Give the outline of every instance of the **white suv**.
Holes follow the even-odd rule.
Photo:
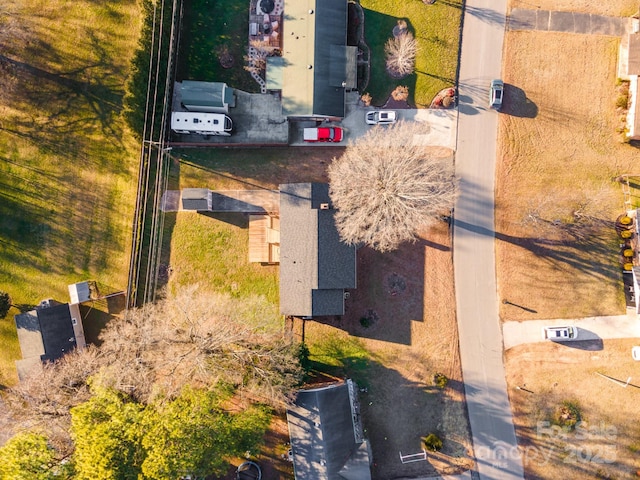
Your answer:
[[[391,124],[396,122],[397,118],[396,112],[391,110],[376,110],[367,112],[365,116],[365,120],[368,125],[385,124]]]
[[[543,335],[543,339],[547,340],[558,341],[570,341],[578,339],[578,331],[577,327],[571,326],[553,326],[551,327],[543,327],[542,331]]]

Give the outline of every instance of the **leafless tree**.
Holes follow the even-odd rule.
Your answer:
[[[3,397],[6,408],[2,409],[0,422],[12,427],[14,431],[34,430],[44,433],[56,450],[64,455],[70,453],[72,446],[68,433],[70,422],[70,409],[88,399],[90,395],[88,380],[100,367],[101,361],[99,350],[95,347],[90,347],[84,350],[77,350],[67,354],[57,361],[44,364],[15,386],[6,391]]]
[[[220,381],[228,382],[268,403],[278,407],[287,404],[294,385],[300,380],[300,371],[294,345],[284,338],[276,307],[259,296],[240,299],[222,294],[199,294],[196,288],[186,288],[162,301],[128,313],[124,321],[111,324],[103,336],[102,354],[110,360],[100,374],[100,381],[130,393],[146,403],[158,394],[170,398],[178,394],[185,385],[211,384]]]
[[[403,77],[412,73],[415,66],[415,59],[418,49],[418,43],[411,32],[406,31],[388,40],[385,45],[386,63],[387,70],[394,76],[398,78]]]
[[[455,198],[456,184],[451,156],[445,158],[435,155],[432,150],[420,143],[423,126],[417,122],[399,122],[391,126],[373,128],[365,135],[347,147],[342,157],[333,160],[329,168],[330,194],[333,205],[337,210],[335,214],[336,225],[342,239],[349,244],[363,243],[383,252],[395,249],[403,242],[414,238],[416,231],[433,223],[443,214],[449,214]]]
[[[45,364],[16,386],[6,390],[2,398],[5,408],[0,408],[0,425],[12,425],[16,431],[35,430],[44,433],[59,453],[68,454],[72,448],[69,432],[71,408],[90,399],[92,385],[97,384],[117,389],[143,403],[175,398],[185,386],[209,386],[219,381],[234,385],[239,393],[249,398],[281,408],[289,403],[295,387],[301,379],[302,371],[298,361],[296,345],[283,335],[277,307],[258,296],[240,299],[223,294],[201,293],[195,288],[184,288],[180,292],[154,304],[127,312],[124,318],[111,320],[101,338],[103,344],[71,352],[55,362]]]

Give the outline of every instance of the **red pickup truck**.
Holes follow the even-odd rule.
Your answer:
[[[304,142],[338,142],[342,141],[343,137],[343,132],[341,128],[337,127],[320,127],[316,128],[304,128],[303,136]]]

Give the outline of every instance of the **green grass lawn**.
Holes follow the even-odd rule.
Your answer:
[[[7,9],[12,15],[0,16],[0,21],[12,24],[12,35],[1,38],[5,60],[0,74],[2,122],[0,132],[0,289],[9,292],[15,305],[32,305],[47,297],[68,302],[67,284],[90,279],[121,289],[126,288],[131,222],[136,190],[137,145],[127,131],[121,118],[122,100],[131,55],[135,47],[140,21],[137,3],[133,0],[111,3],[80,0],[71,3],[55,0],[43,3],[33,0],[14,0]],[[12,383],[16,379],[13,361],[20,356],[12,316],[19,311],[14,307],[0,325],[0,383]]]
[[[462,7],[462,0],[437,1],[434,5],[426,5],[420,1],[400,2],[393,0],[360,0],[365,13],[365,39],[371,50],[371,77],[366,91],[373,96],[372,105],[383,105],[392,90],[398,85],[408,86],[410,90],[410,102],[421,108],[426,108],[440,90],[455,85],[457,78],[457,68]],[[178,63],[177,78],[207,81],[223,81],[235,88],[258,93],[259,87],[244,68],[244,57],[247,48],[249,5],[246,1],[234,0],[226,2],[222,9],[215,0],[195,0],[185,5],[184,21]],[[403,79],[395,80],[385,72],[384,44],[392,35],[392,30],[399,18],[406,20],[420,47],[415,66],[415,73]],[[225,45],[236,60],[232,68],[222,68],[217,55]]]
[[[418,0],[403,2],[391,0],[360,0],[365,13],[365,39],[371,50],[371,77],[366,91],[373,96],[372,105],[383,105],[392,91],[397,85],[409,86],[410,96],[410,103],[414,103],[418,108],[427,108],[439,90],[456,85],[462,5],[462,0],[437,1],[434,5],[426,5]],[[386,73],[384,47],[388,39],[393,37],[392,30],[399,19],[404,19],[417,40],[419,47],[414,74],[396,81]]]
[[[169,244],[170,252],[165,248],[164,254],[170,254],[169,263],[172,272],[169,287],[173,289],[183,286],[197,285],[204,291],[215,291],[228,293],[233,296],[246,297],[253,295],[263,296],[271,303],[278,305],[278,267],[248,262],[248,227],[247,218],[242,214],[200,214],[193,212],[170,213],[169,221],[172,225],[171,239]]]
[[[260,91],[259,86],[243,67],[245,63],[244,58],[247,50],[248,36],[249,2],[237,0],[226,1],[222,3],[212,0],[193,0],[185,3],[183,29],[178,61],[177,80],[221,81],[241,90],[256,93]],[[217,55],[225,48],[234,57],[234,64],[232,68],[222,68]]]

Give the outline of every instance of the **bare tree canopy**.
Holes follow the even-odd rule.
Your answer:
[[[186,386],[211,385],[223,380],[266,403],[278,407],[285,405],[294,387],[301,379],[302,371],[297,360],[297,346],[283,335],[277,307],[267,302],[263,297],[235,298],[225,294],[210,293],[202,294],[193,287],[187,287],[163,301],[128,312],[124,321],[111,324],[102,336],[104,342],[100,349],[109,362],[101,371],[100,381],[106,386],[130,393],[145,403],[157,395],[174,397]]]
[[[443,214],[449,214],[455,199],[456,186],[452,157],[441,158],[419,142],[425,127],[417,122],[399,122],[387,127],[374,127],[365,135],[347,147],[342,157],[333,160],[329,168],[330,194],[333,205],[336,210],[335,219],[337,228],[343,241],[350,244],[362,243],[382,252],[396,249],[402,242],[413,239],[417,230],[433,223]]]
[[[395,77],[400,78],[410,74],[414,71],[416,55],[418,51],[418,43],[411,32],[403,31],[404,32],[387,41],[384,48],[386,56],[386,63],[387,71]]]
[[[74,450],[69,434],[72,408],[89,401],[93,395],[89,386],[116,391],[144,405],[160,400],[171,401],[187,388],[208,388],[221,382],[232,386],[237,394],[248,400],[281,408],[288,403],[303,374],[299,361],[300,347],[284,336],[277,307],[260,296],[237,298],[224,294],[199,292],[195,287],[184,287],[181,291],[155,304],[128,311],[124,318],[111,320],[102,336],[102,344],[71,352],[55,362],[47,364],[14,387],[3,392],[3,404],[0,410],[0,424],[12,425],[14,431],[32,430],[44,434],[57,452],[64,456]]]

